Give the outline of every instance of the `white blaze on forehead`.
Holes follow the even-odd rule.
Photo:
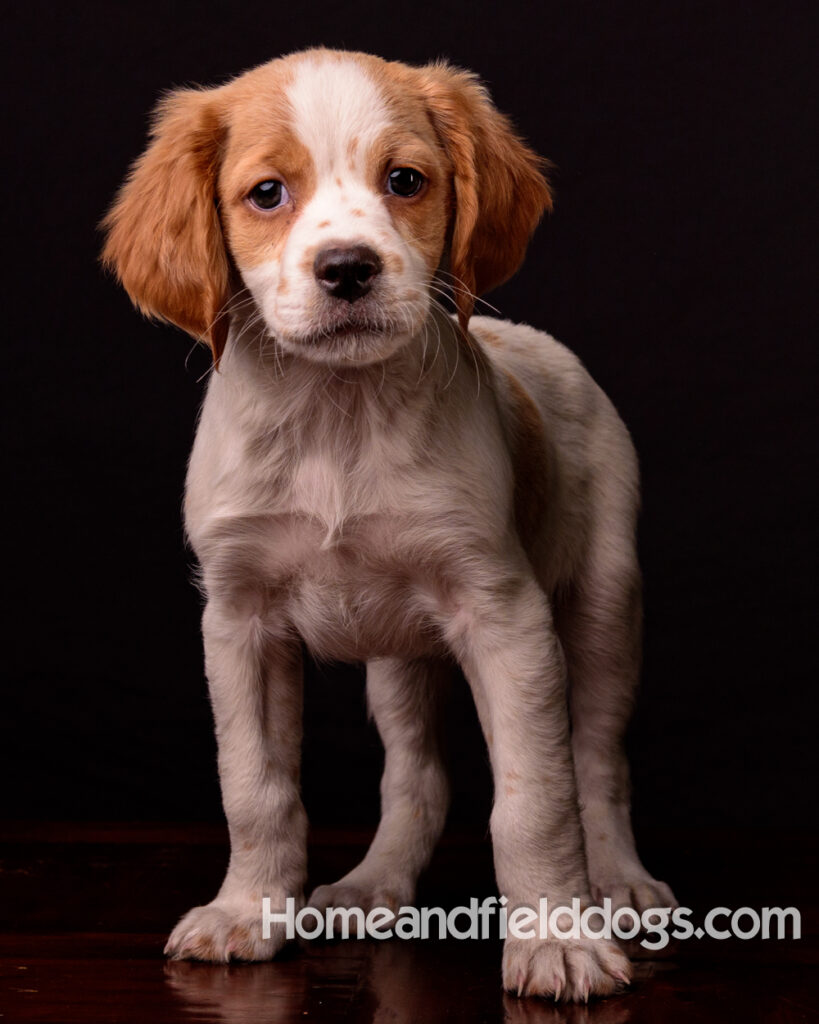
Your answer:
[[[363,169],[362,160],[370,146],[389,125],[389,115],[383,95],[373,80],[355,59],[340,60],[317,56],[305,59],[298,67],[294,80],[288,90],[288,97],[293,113],[294,128],[300,140],[311,153],[319,178],[331,174],[340,164],[346,167],[352,163],[358,171]],[[355,155],[351,160],[350,147],[353,139],[357,140]]]
[[[314,53],[299,60],[287,92],[293,131],[310,154],[317,177],[316,188],[303,204],[294,203],[295,216],[279,255],[251,268],[240,268],[244,281],[261,309],[268,328],[287,347],[317,361],[363,363],[387,357],[421,327],[430,307],[425,286],[426,268],[423,253],[400,235],[385,199],[385,188],[375,180],[371,149],[393,125],[387,98],[367,69],[354,57],[336,58]],[[324,247],[342,247],[365,243],[379,255],[386,266],[375,293],[379,313],[402,328],[351,341],[346,348],[322,340],[333,322],[324,291],[313,271],[315,255]]]

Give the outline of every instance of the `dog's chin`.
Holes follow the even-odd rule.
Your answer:
[[[279,331],[274,332],[276,339],[284,350],[313,362],[342,366],[364,366],[384,361],[409,342],[412,336],[406,325],[398,325],[386,319],[318,326],[306,334],[295,334]]]

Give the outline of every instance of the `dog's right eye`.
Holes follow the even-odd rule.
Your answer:
[[[252,189],[248,195],[250,202],[259,209],[266,211],[274,209],[286,202],[289,196],[283,183],[277,180],[267,180],[259,183]]]

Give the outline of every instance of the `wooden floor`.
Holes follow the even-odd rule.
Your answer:
[[[293,949],[274,963],[226,966],[165,962],[161,952],[167,932],[181,912],[213,896],[227,860],[224,832],[206,827],[21,825],[5,830],[0,852],[0,1021],[162,1024],[166,1022],[229,1022],[233,1024],[282,1024],[307,1021],[377,1021],[381,1024],[435,1024],[439,1022],[592,1022],[600,1024],[700,1022],[819,1021],[819,922],[816,877],[819,843],[801,838],[748,833],[675,834],[647,837],[642,846],[649,866],[673,885],[681,901],[699,911],[712,906],[798,906],[802,915],[803,938],[798,941],[691,940],[652,954],[632,943],[637,978],[629,993],[581,1007],[504,996],[499,986],[499,941],[385,942],[351,940]],[[459,834],[444,841],[425,879],[419,902],[450,906],[493,892],[490,851],[485,840]],[[315,834],[311,846],[311,875],[324,882],[346,871],[362,855],[367,836],[348,833]]]

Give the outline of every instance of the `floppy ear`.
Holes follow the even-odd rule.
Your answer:
[[[227,336],[227,317],[219,315],[229,297],[230,270],[215,202],[215,189],[221,128],[213,91],[187,89],[170,92],[155,109],[149,149],[137,160],[101,226],[108,233],[101,260],[116,273],[135,305],[145,314],[172,323],[210,345],[217,366]]]
[[[495,108],[487,92],[474,75],[443,64],[434,64],[421,69],[422,87],[434,126],[453,166],[454,220],[451,226],[451,271],[455,279],[454,292],[459,321],[464,331],[474,308],[474,297],[506,281],[520,266],[531,235],[544,212],[552,208],[552,195],[544,173],[548,164],[521,141],[506,118]]]

